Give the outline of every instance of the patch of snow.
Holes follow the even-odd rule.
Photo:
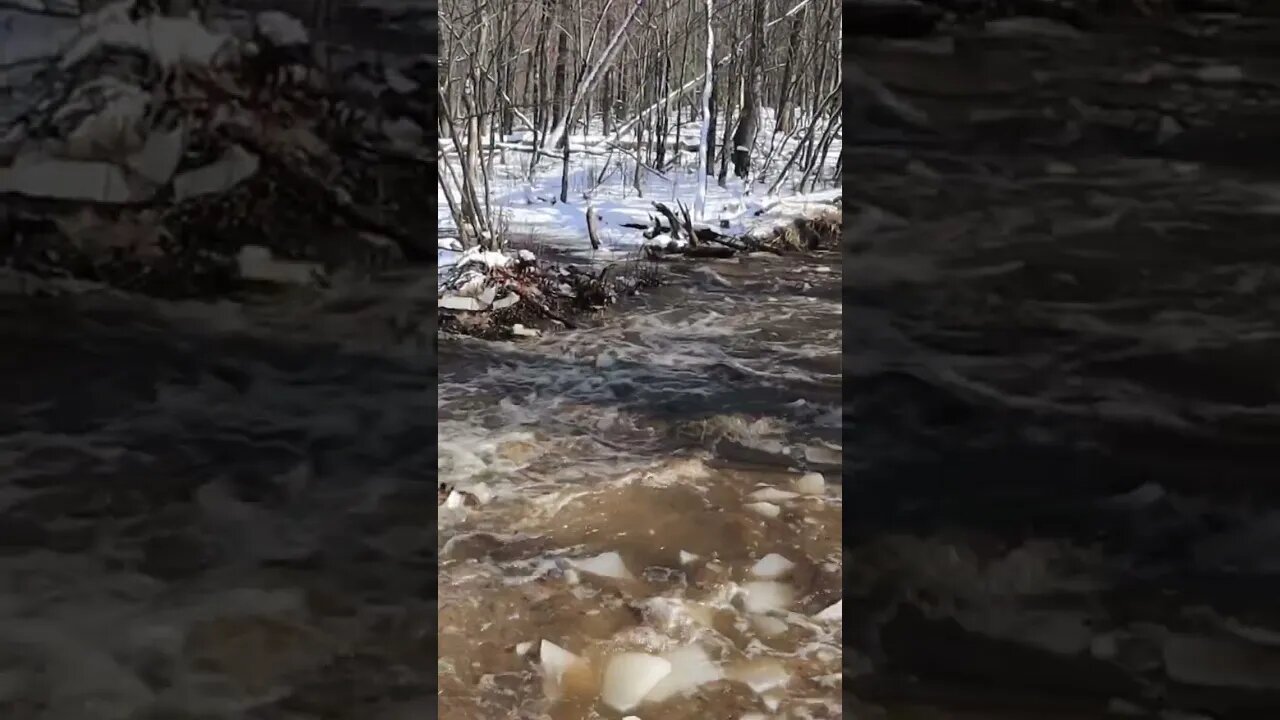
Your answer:
[[[310,40],[306,27],[296,18],[286,13],[279,11],[271,10],[260,12],[256,15],[254,23],[255,33],[264,38],[276,47],[287,47],[309,44]]]
[[[173,180],[173,196],[177,202],[199,196],[224,192],[257,173],[260,158],[237,145],[232,145],[220,158],[204,166],[178,174]]]
[[[149,196],[132,188],[122,169],[114,165],[102,162],[23,157],[9,167],[0,169],[0,193],[8,192],[34,198],[86,201],[113,204],[122,204],[144,200]]]
[[[89,30],[61,55],[59,62],[61,69],[69,69],[100,49],[109,48],[132,50],[151,56],[161,68],[170,69],[183,65],[210,66],[227,57],[226,50],[235,43],[230,35],[212,32],[194,19],[159,16],[149,16],[135,23],[112,18]]]

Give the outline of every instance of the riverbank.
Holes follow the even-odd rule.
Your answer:
[[[549,250],[544,237],[524,237],[508,252],[486,252],[475,248],[467,252],[440,251],[446,264],[440,268],[439,295],[440,331],[445,334],[489,338],[529,337],[560,329],[575,329],[625,298],[661,284],[671,263],[698,265],[709,259],[734,259],[771,254],[782,262],[802,263],[817,252],[837,250],[841,241],[842,217],[837,208],[827,204],[793,203],[797,216],[772,216],[755,223],[751,230],[735,238],[707,231],[679,234],[666,225],[667,242],[642,245],[640,254],[621,261],[586,257],[574,264],[574,253]]]

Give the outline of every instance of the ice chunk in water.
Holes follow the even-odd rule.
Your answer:
[[[776,505],[766,502],[757,502],[745,505],[746,508],[765,517],[772,518],[778,517],[780,513],[780,508]]]
[[[629,571],[620,555],[616,552],[608,552],[591,558],[573,561],[573,565],[580,571],[602,577],[626,580],[633,580],[634,576]]]
[[[821,621],[827,621],[838,622],[842,620],[842,599],[817,613],[814,617]]]
[[[823,495],[825,492],[825,478],[820,473],[812,472],[804,474],[794,482],[794,487],[799,493],[809,495]]]
[[[787,584],[771,581],[754,581],[743,584],[741,588],[744,608],[749,612],[753,613],[766,614],[773,611],[786,610],[794,599],[794,590]]]
[[[664,658],[643,653],[630,652],[617,655],[612,658],[605,670],[601,692],[601,700],[610,707],[620,712],[625,712],[635,708],[656,685],[672,672],[672,664]]]
[[[786,685],[790,677],[789,673],[777,660],[764,659],[747,662],[736,667],[728,674],[729,678],[745,684],[758,694],[763,694]]]
[[[474,496],[478,504],[483,505],[493,500],[494,494],[487,484],[483,482],[479,482],[467,488],[467,491]]]
[[[723,676],[719,668],[711,659],[700,645],[694,644],[667,653],[661,656],[671,664],[671,672],[653,687],[644,698],[644,702],[661,702],[674,696],[689,694],[701,685],[717,681]]]
[[[581,661],[580,657],[544,639],[540,646],[540,659],[544,675],[553,682],[558,684],[567,669],[576,663]]]
[[[789,500],[798,497],[798,493],[787,491],[776,489],[778,488],[767,487],[752,492],[749,496],[752,500],[776,502]]]
[[[794,567],[794,563],[778,553],[770,553],[756,563],[751,570],[751,574],[756,577],[767,579],[771,579],[779,577],[787,573]]]
[[[786,622],[778,618],[764,615],[754,615],[751,619],[752,624],[760,635],[767,638],[776,636],[785,633],[789,627]]]
[[[697,560],[701,556],[681,550],[679,553],[679,560],[682,565],[687,565]]]
[[[525,641],[517,644],[515,648],[515,651],[518,656],[526,656],[533,647],[533,643],[529,641]]]

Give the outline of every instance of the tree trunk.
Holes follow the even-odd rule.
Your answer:
[[[714,51],[714,36],[712,27],[713,9],[713,0],[704,0],[706,12],[705,30],[706,34],[705,73],[702,98],[702,130],[697,168],[708,168],[708,173],[697,173],[698,181],[695,203],[695,213],[700,220],[705,217],[706,203],[707,176],[712,162],[710,150],[714,137],[713,89]]]

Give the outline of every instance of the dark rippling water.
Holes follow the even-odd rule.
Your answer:
[[[942,132],[927,136],[890,129],[867,130],[861,145],[847,144],[845,315],[846,594],[853,608],[846,634],[846,703],[874,717],[879,706],[906,707],[977,708],[975,717],[1043,717],[1049,711],[1096,717],[1105,710],[1202,709],[1218,717],[1273,717],[1280,706],[1280,665],[1272,647],[1280,623],[1280,482],[1280,85],[1280,25],[1271,20],[1196,20],[1187,25],[1216,32],[1203,38],[1166,25],[1115,29],[1070,40],[958,38],[956,44],[847,41],[846,54],[932,115]]]
[[[0,373],[0,602],[0,716],[18,719],[143,718],[425,717],[435,706],[435,541],[427,531],[434,502],[435,380],[429,328],[420,344],[391,329],[409,302],[379,289],[376,301],[353,296],[331,306],[287,303],[268,312],[237,305],[161,304],[94,293],[59,297],[0,296]],[[409,315],[428,315],[424,278],[422,307]]]

